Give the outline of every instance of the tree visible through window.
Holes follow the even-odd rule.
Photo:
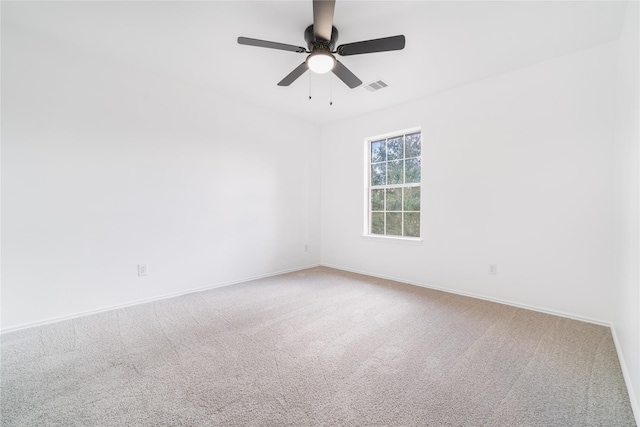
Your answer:
[[[368,144],[369,148],[370,169],[369,178],[369,234],[376,235],[414,237],[420,237],[421,165],[421,132],[415,132],[382,139],[370,140]]]

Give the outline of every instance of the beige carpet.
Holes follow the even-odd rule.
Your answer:
[[[203,292],[2,335],[2,426],[463,426],[634,426],[633,416],[609,328],[474,299],[324,268],[313,269]]]

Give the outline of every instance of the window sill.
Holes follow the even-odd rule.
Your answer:
[[[368,240],[382,242],[396,243],[410,245],[422,245],[423,241],[421,238],[401,237],[383,236],[363,234],[363,239]]]

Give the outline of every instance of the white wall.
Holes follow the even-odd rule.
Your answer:
[[[317,264],[319,260],[319,128],[228,98],[144,68],[121,62],[102,53],[87,51],[8,24],[3,27],[2,116],[2,329],[6,329],[122,304]],[[149,276],[137,278],[138,263],[148,263]]]
[[[322,210],[322,264],[520,304],[602,322],[611,321],[613,137],[617,43],[613,42],[524,68],[372,114],[326,127],[322,130],[321,166]],[[363,179],[364,137],[416,126],[423,126],[423,152],[422,245],[416,246],[363,239]],[[488,275],[488,264],[497,263],[498,275]]]
[[[635,404],[636,419],[640,419],[640,269],[639,232],[640,218],[639,199],[640,193],[639,154],[640,127],[639,116],[639,51],[639,2],[629,2],[626,16],[618,48],[618,62],[615,139],[614,152],[614,205],[615,209],[614,234],[614,303],[613,324],[626,373],[632,400]]]

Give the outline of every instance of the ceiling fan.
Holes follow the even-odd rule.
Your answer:
[[[335,58],[334,54],[345,56],[398,50],[402,50],[405,45],[405,36],[401,35],[357,42],[340,45],[334,50],[338,37],[338,31],[333,25],[333,20],[335,5],[335,0],[313,0],[313,24],[306,28],[304,38],[307,44],[307,48],[298,46],[244,37],[237,37],[238,44],[267,48],[283,50],[301,53],[308,53],[306,60],[279,82],[278,86],[288,86],[309,69],[314,72],[321,74],[331,71],[350,88],[354,88],[362,84],[361,80],[339,61]]]

